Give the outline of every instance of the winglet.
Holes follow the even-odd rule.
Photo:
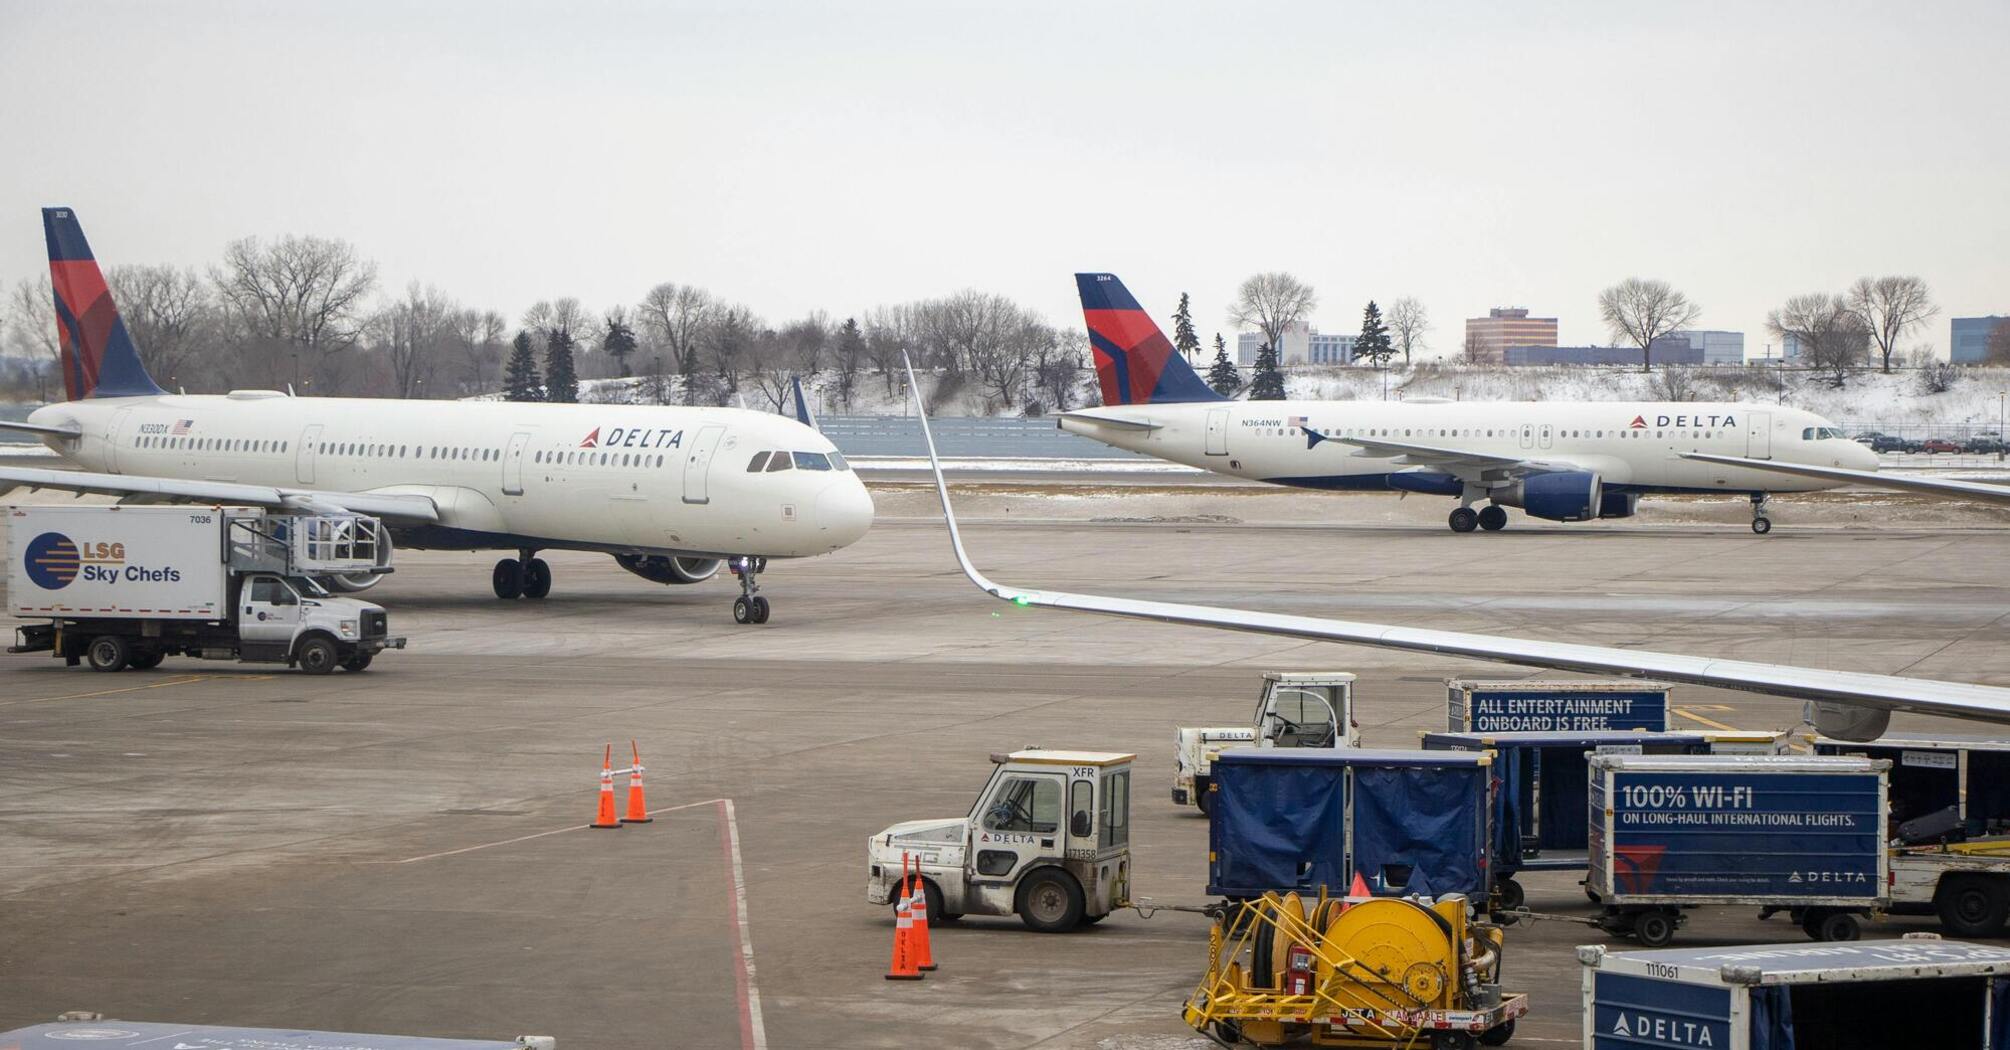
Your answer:
[[[914,400],[935,482],[955,555],[963,572],[976,586],[997,598],[1026,605],[1035,595],[1031,592],[1007,589],[991,581],[975,568],[965,550],[951,503],[944,474],[932,435],[910,359],[903,350],[903,363],[908,379],[908,390]]]
[[[796,403],[796,411],[795,415],[798,422],[814,430],[821,430],[806,401],[800,376],[792,376],[793,391]]]

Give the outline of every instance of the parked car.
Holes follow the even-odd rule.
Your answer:
[[[1964,451],[1971,453],[2002,453],[2010,449],[2002,439],[1992,435],[1978,435],[1969,439],[1963,446]]]
[[[1853,440],[1859,443],[1870,445],[1874,443],[1876,439],[1886,437],[1882,432],[1872,431],[1866,431],[1853,436]]]
[[[1950,440],[1943,438],[1929,438],[1921,443],[1920,451],[1927,453],[1958,453],[1964,450],[1961,446]]]
[[[1913,451],[1913,443],[1899,437],[1890,435],[1875,435],[1868,443],[1870,448],[1876,453],[1895,452],[1906,452]]]

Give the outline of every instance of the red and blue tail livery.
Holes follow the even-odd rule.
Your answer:
[[[1217,401],[1226,399],[1209,387],[1173,347],[1154,320],[1142,308],[1117,277],[1106,273],[1077,273],[1076,277],[1104,404],[1115,405]]]
[[[72,209],[43,208],[43,215],[61,354],[60,359],[68,399],[157,395],[163,393],[145,370]]]

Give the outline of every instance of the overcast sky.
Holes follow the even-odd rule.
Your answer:
[[[1948,316],[2010,310],[2010,3],[1519,4],[1001,3],[150,3],[0,0],[0,281],[45,271],[38,206],[76,206],[101,261],[208,264],[231,238],[297,232],[347,238],[378,263],[386,290],[416,278],[515,317],[534,299],[574,294],[593,308],[634,301],[656,281],[692,282],[748,304],[773,322],[821,307],[836,316],[967,287],[1005,293],[1068,325],[1079,322],[1071,272],[1113,270],[1161,318],[1189,290],[1204,339],[1220,328],[1238,280],[1258,270],[1288,269],[1319,289],[1318,329],[1356,332],[1365,300],[1419,296],[1435,320],[1434,349],[1456,351],[1464,318],[1504,304],[1560,316],[1564,343],[1608,342],[1594,311],[1598,289],[1630,274],[1668,279],[1703,305],[1702,326],[1741,329],[1756,354],[1766,310],[1784,297],[1890,271],[1926,277],[1943,312],[1917,339],[1946,352]]]

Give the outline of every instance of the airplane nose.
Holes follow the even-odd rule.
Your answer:
[[[1866,445],[1852,443],[1856,445],[1846,458],[1850,461],[1845,466],[1858,470],[1873,471],[1879,469],[1880,463],[1878,454]]]
[[[846,546],[860,539],[871,525],[874,517],[874,505],[863,484],[854,477],[848,477],[828,488],[818,496],[814,507],[815,522],[823,537],[836,547]]]

